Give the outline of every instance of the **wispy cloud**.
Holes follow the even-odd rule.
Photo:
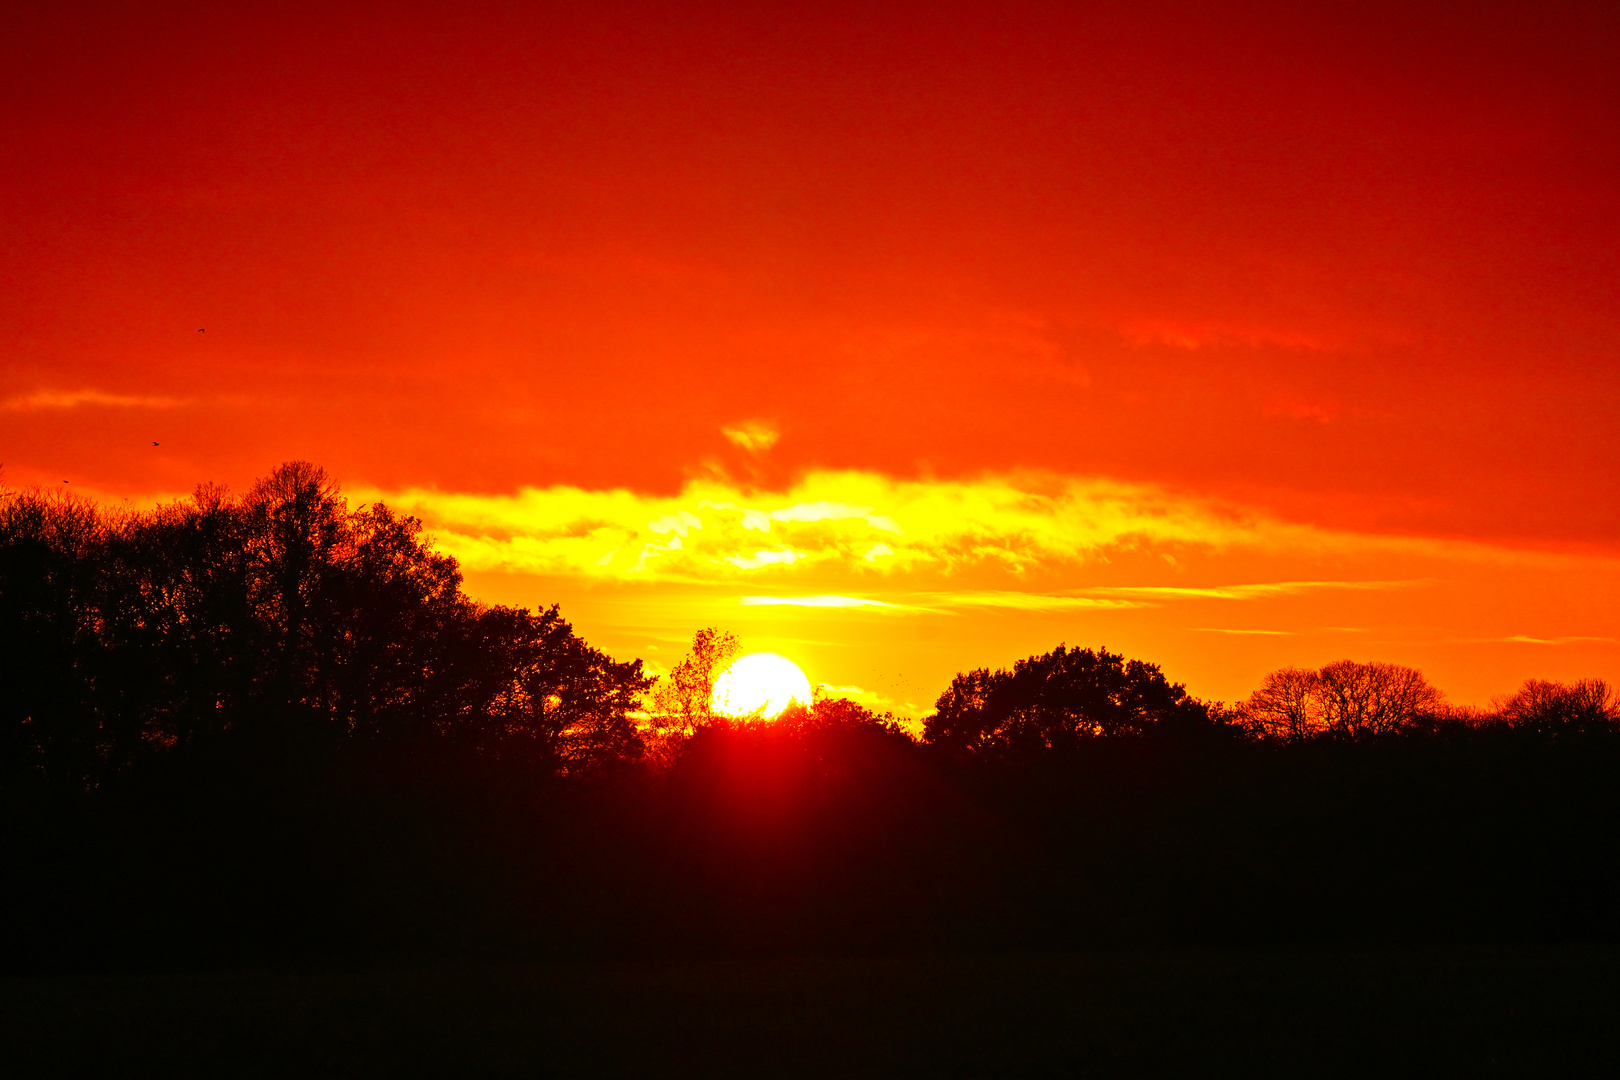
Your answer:
[[[1597,636],[1584,636],[1580,635],[1545,638],[1523,635],[1514,635],[1506,637],[1487,640],[1504,643],[1523,643],[1543,645],[1561,645],[1582,642],[1593,642],[1614,643],[1617,639],[1613,637]]]
[[[19,412],[72,409],[84,406],[145,409],[173,409],[189,404],[189,400],[158,396],[121,395],[86,389],[75,391],[43,390],[10,398],[0,403],[0,410]]]
[[[1269,347],[1310,352],[1326,351],[1342,347],[1341,341],[1291,327],[1214,321],[1193,321],[1150,318],[1132,320],[1121,325],[1118,330],[1125,341],[1135,346],[1164,345],[1190,350],[1212,347]]]
[[[780,439],[780,434],[775,424],[769,421],[756,419],[721,427],[722,433],[730,442],[751,453],[761,453],[771,448]]]
[[[788,606],[822,608],[861,608],[900,609],[904,606],[867,598],[833,595],[814,595],[810,596],[745,596],[738,598],[741,606]]]
[[[1212,627],[1189,628],[1194,632],[1201,632],[1245,636],[1251,635],[1260,636],[1293,636],[1291,631],[1255,629],[1218,628]]]
[[[1157,606],[1142,601],[1007,590],[973,590],[952,592],[930,592],[914,594],[922,606],[934,609],[997,608],[1028,611],[1095,610],[1118,610]]]
[[[1400,587],[1414,582],[1356,581],[1298,581],[1292,582],[1246,584],[1204,588],[1178,587],[1110,587],[1049,592],[1008,589],[991,589],[889,593],[887,600],[832,594],[781,596],[749,595],[738,598],[742,606],[780,606],[944,613],[973,608],[995,608],[1035,612],[1073,610],[1126,610],[1162,607],[1173,602],[1206,599],[1247,601],[1331,589],[1368,589]],[[1238,635],[1292,635],[1295,631],[1206,627],[1193,627],[1192,631]],[[1355,628],[1327,628],[1346,632]]]
[[[1426,584],[1420,580],[1368,580],[1358,581],[1324,580],[1320,581],[1295,581],[1200,587],[1152,586],[1125,586],[1103,587],[1085,590],[1088,594],[1108,596],[1134,596],[1170,599],[1209,599],[1250,600],[1295,595],[1322,590],[1382,590],[1404,588]]]

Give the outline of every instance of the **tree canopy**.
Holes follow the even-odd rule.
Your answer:
[[[1158,666],[1100,649],[1071,649],[1061,644],[1051,652],[1018,661],[1011,670],[978,669],[958,674],[936,703],[936,712],[925,720],[924,741],[955,756],[970,759],[1018,758],[1049,751],[1073,751],[1092,739],[1140,737],[1159,730],[1210,724],[1210,709],[1188,695],[1183,685],[1169,682]]]
[[[0,750],[8,773],[85,786],[153,755],[202,752],[228,744],[289,748],[359,740],[434,740],[548,771],[573,771],[638,751],[638,733],[629,715],[652,683],[637,661],[619,663],[580,640],[556,607],[538,612],[476,603],[465,595],[456,561],[431,549],[418,522],[377,504],[350,510],[330,477],[307,462],[283,464],[238,500],[217,487],[200,487],[192,498],[144,512],[102,509],[82,499],[57,493],[15,492],[0,503],[0,728]]]

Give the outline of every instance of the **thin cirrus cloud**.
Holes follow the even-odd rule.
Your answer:
[[[954,591],[918,594],[926,602],[918,606],[934,610],[943,609],[949,611],[976,608],[992,608],[1034,612],[1077,610],[1122,610],[1156,605],[1139,601],[1011,590],[987,590]]]
[[[1236,546],[1318,549],[1334,545],[1334,536],[1311,527],[1274,521],[1138,484],[1037,474],[989,476],[971,480],[901,480],[870,471],[810,472],[786,492],[749,491],[725,480],[693,480],[675,496],[569,487],[527,488],[513,494],[473,494],[417,489],[359,492],[422,518],[441,548],[471,570],[516,572],[607,581],[725,582],[753,576],[821,570],[885,576],[911,571],[936,573],[986,567],[1018,575],[1055,565],[1074,564],[1115,550],[1222,550]],[[963,593],[928,597],[923,602],[970,606],[1103,607],[1150,602],[1181,593],[1123,588],[1029,599]],[[1234,588],[1269,595],[1315,586],[1284,583]],[[1230,590],[1185,590],[1185,595],[1237,596]]]
[[[772,606],[871,610],[882,612],[927,612],[945,614],[972,608],[997,608],[1028,611],[1056,611],[1082,609],[1103,610],[1129,609],[1156,605],[1136,601],[1050,594],[1012,590],[968,590],[952,592],[922,592],[905,594],[907,604],[868,598],[836,595],[784,596],[744,596],[739,598],[739,605],[754,607]]]
[[[1221,599],[1244,600],[1291,596],[1322,590],[1353,590],[1362,591],[1406,588],[1426,584],[1424,580],[1348,580],[1291,581],[1204,587],[1151,586],[1115,586],[1086,590],[1094,595],[1132,596],[1169,599]]]
[[[1293,631],[1286,631],[1262,629],[1248,629],[1205,627],[1191,628],[1193,632],[1210,633],[1239,636],[1292,636]]]
[[[867,608],[903,610],[905,606],[868,598],[824,594],[807,596],[743,596],[738,599],[741,606],[779,606],[825,608]]]
[[[15,412],[30,412],[52,410],[68,410],[85,406],[133,409],[175,409],[189,404],[188,400],[159,396],[122,395],[87,389],[74,391],[42,390],[9,398],[0,403],[0,410]]]
[[[998,589],[897,593],[895,601],[831,594],[788,596],[745,595],[739,598],[739,606],[858,609],[882,612],[917,612],[950,613],[967,609],[990,608],[1035,612],[1077,610],[1123,610],[1161,607],[1172,601],[1215,599],[1246,601],[1296,595],[1318,590],[1343,589],[1358,590],[1392,588],[1415,583],[1371,581],[1302,581],[1294,582],[1243,584],[1213,588],[1127,587],[1072,590],[1060,593]],[[1193,631],[1237,635],[1290,636],[1294,631],[1197,627]],[[1095,594],[1139,594],[1141,599]]]

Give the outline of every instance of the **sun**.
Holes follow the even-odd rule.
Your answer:
[[[758,715],[772,717],[779,715],[794,699],[807,706],[812,700],[811,686],[805,674],[792,660],[775,653],[760,652],[744,655],[733,662],[716,680],[710,706],[716,713],[734,717]]]

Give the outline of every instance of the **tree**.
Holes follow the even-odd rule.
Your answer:
[[[100,657],[97,640],[95,554],[105,544],[105,522],[92,503],[73,495],[35,491],[10,491],[0,502],[0,755],[0,774],[84,786],[93,785],[105,748],[105,735],[91,675]]]
[[[1383,662],[1359,663],[1342,659],[1314,671],[1289,667],[1269,673],[1258,690],[1236,710],[1240,721],[1252,732],[1263,737],[1298,739],[1325,732],[1350,739],[1392,732],[1443,709],[1443,694],[1416,669]]]
[[[1266,674],[1260,688],[1236,709],[1240,723],[1256,735],[1273,738],[1297,739],[1326,730],[1326,722],[1321,700],[1321,678],[1317,671],[1292,667],[1286,667]]]
[[[543,771],[572,773],[640,755],[642,739],[631,716],[654,681],[643,673],[641,660],[618,662],[581,640],[555,606],[534,615],[522,609],[496,608],[484,612],[484,621],[494,623],[508,653],[502,665],[507,674],[490,702],[482,726],[481,749],[493,756]]]
[[[432,550],[422,538],[422,524],[415,518],[399,516],[380,502],[354,512],[348,516],[343,558],[332,568],[327,584],[327,607],[336,624],[330,656],[333,671],[327,681],[334,722],[348,733],[385,737],[415,736],[427,732],[451,709],[458,696],[452,684],[458,661],[470,659],[454,651],[467,623],[479,617],[476,608],[461,591],[462,578],[455,560]]]
[[[1442,705],[1443,695],[1416,669],[1383,662],[1358,663],[1342,659],[1324,666],[1318,673],[1320,682],[1319,697],[1328,729],[1337,734],[1352,738],[1393,731],[1422,716],[1431,714]]]
[[[690,652],[654,690],[654,721],[659,727],[689,734],[712,718],[712,699],[716,680],[740,648],[736,635],[706,627],[695,634]]]
[[[104,509],[63,493],[6,492],[0,501],[0,779],[28,777],[84,787],[166,752],[238,754],[245,745],[255,761],[328,750],[351,741],[439,741],[551,771],[572,772],[609,759],[639,754],[640,738],[631,715],[651,683],[638,662],[620,663],[583,643],[555,607],[543,612],[479,606],[465,595],[457,562],[432,550],[419,522],[378,504],[350,511],[335,482],[313,464],[294,462],[279,467],[238,500],[217,487],[200,487],[192,498],[143,512]],[[736,640],[710,633],[697,653],[714,663]]]
[[[1581,680],[1571,684],[1529,678],[1513,695],[1497,703],[1499,716],[1511,726],[1548,734],[1578,733],[1613,730],[1620,725],[1620,704],[1613,690],[1605,681],[1598,679]]]
[[[337,643],[330,579],[350,544],[346,506],[336,483],[320,468],[304,461],[284,463],[254,485],[244,503],[251,536],[251,596],[259,623],[273,632],[275,643],[274,694],[279,704],[319,709],[330,704],[331,689],[321,677],[331,671]]]
[[[1017,662],[1011,671],[980,669],[958,674],[937,701],[935,713],[924,721],[924,742],[967,758],[1026,757],[1044,752],[1074,750],[1090,739],[1138,737],[1165,726],[1209,724],[1209,708],[1189,696],[1182,685],[1170,683],[1157,666],[1103,650],[1069,649],[1062,644],[1052,652]]]

